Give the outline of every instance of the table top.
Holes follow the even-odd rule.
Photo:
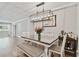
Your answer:
[[[21,36],[21,38],[23,38],[25,40],[33,42],[39,44],[49,47],[57,40],[57,38],[48,36],[44,37],[42,37],[40,41],[36,38],[30,37],[32,36],[27,37]]]

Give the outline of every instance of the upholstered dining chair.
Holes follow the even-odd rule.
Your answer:
[[[61,56],[62,57],[65,55],[64,50],[66,40],[67,34],[65,34],[63,40],[62,44],[61,45],[55,44],[52,45],[49,49],[49,56],[51,56],[51,53],[55,53]],[[57,41],[56,43],[58,43]]]

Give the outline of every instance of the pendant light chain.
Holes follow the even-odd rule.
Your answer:
[[[44,16],[44,3],[43,5],[43,18]]]
[[[42,21],[42,25],[43,27],[43,23],[44,13],[44,6],[45,2],[43,5],[43,16]]]

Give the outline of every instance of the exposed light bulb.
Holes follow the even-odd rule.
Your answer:
[[[43,17],[48,17],[46,15]]]
[[[43,16],[40,17],[43,18]]]
[[[50,16],[50,14],[47,15]]]

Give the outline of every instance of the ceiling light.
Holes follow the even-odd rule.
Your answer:
[[[32,21],[36,21],[43,20],[50,20],[50,17],[53,16],[53,12],[50,10],[45,10],[44,5],[46,4],[43,2],[41,3],[36,5],[37,8],[36,14],[31,15],[31,17]],[[43,7],[41,12],[37,9],[40,7],[41,5]]]

